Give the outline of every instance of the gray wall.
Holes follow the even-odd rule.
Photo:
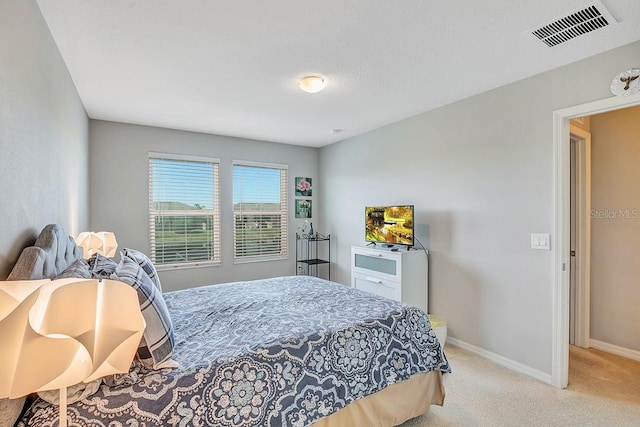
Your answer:
[[[294,178],[298,176],[311,177],[313,181],[313,224],[316,231],[322,232],[322,225],[316,212],[319,204],[317,193],[324,184],[317,179],[318,150],[314,148],[272,143],[159,128],[91,120],[90,125],[90,169],[91,173],[90,224],[92,231],[106,230],[115,232],[119,248],[130,247],[149,253],[148,210],[148,155],[149,151],[215,157],[221,160],[220,176],[221,230],[221,266],[193,268],[159,272],[164,290],[173,290],[202,285],[295,274],[295,230],[305,221],[294,218]],[[284,164],[288,164],[290,229],[288,260],[241,264],[233,265],[233,254],[232,176],[231,165],[233,160],[249,160]]]
[[[592,156],[592,182],[591,257],[591,338],[632,350],[640,351],[640,311],[637,306],[640,301],[640,264],[638,260],[640,253],[640,167],[640,106],[591,116]]]
[[[0,6],[0,168],[2,175],[0,182],[0,198],[3,218],[0,222],[0,279],[5,279],[23,247],[31,243],[43,227],[49,223],[57,223],[73,234],[86,228],[88,219],[88,119],[69,74],[37,5],[34,0],[1,0]]]
[[[640,55],[639,42],[481,94],[324,148],[320,150],[321,214],[327,230],[336,240],[334,276],[342,283],[349,283],[350,245],[364,245],[364,205],[411,203],[416,206],[416,226],[418,238],[430,249],[430,310],[447,318],[449,335],[544,373],[551,374],[552,344],[553,251],[530,250],[530,233],[552,233],[554,220],[553,110],[610,97],[609,84],[617,73],[636,64],[632,61]]]

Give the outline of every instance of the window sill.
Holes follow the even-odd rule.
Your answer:
[[[234,259],[234,264],[241,264],[261,262],[288,260],[290,256],[286,255],[281,256],[255,257],[248,258],[250,257],[244,258]]]
[[[171,271],[176,270],[189,269],[209,267],[217,267],[221,265],[221,262],[218,261],[214,262],[201,262],[178,264],[155,265],[157,271]]]

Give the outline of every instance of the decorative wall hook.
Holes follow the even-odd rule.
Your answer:
[[[637,92],[640,90],[640,68],[631,68],[617,75],[611,83],[610,87],[612,94],[619,96],[628,96]]]
[[[632,77],[631,76],[625,77],[620,77],[620,81],[624,83],[625,83],[624,90],[629,90],[630,88],[630,83],[635,80],[639,78],[638,77],[637,75]]]

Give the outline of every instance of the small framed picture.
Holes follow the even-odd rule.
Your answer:
[[[304,199],[295,199],[295,218],[312,218],[312,200]]]
[[[300,177],[295,177],[295,196],[312,196],[312,178]]]

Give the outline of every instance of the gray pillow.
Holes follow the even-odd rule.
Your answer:
[[[72,278],[76,278],[91,279],[92,277],[89,264],[87,260],[80,258],[75,261],[68,267],[59,275],[54,279]]]
[[[171,360],[175,343],[171,318],[166,304],[161,292],[156,287],[147,274],[136,262],[125,256],[116,267],[116,271],[111,276],[111,280],[119,280],[132,286],[137,292],[141,310],[146,323],[146,327],[140,344],[137,351],[137,355],[143,366],[149,369],[160,369],[178,366]]]
[[[91,278],[100,279],[109,279],[112,274],[116,271],[117,263],[111,259],[104,256],[100,254],[96,253],[91,256],[88,261],[89,266],[91,273]]]
[[[149,277],[153,282],[158,289],[162,292],[162,288],[160,280],[157,271],[149,258],[145,254],[140,251],[133,249],[128,248],[124,248],[121,253],[121,257],[125,256],[136,262],[146,272]]]

